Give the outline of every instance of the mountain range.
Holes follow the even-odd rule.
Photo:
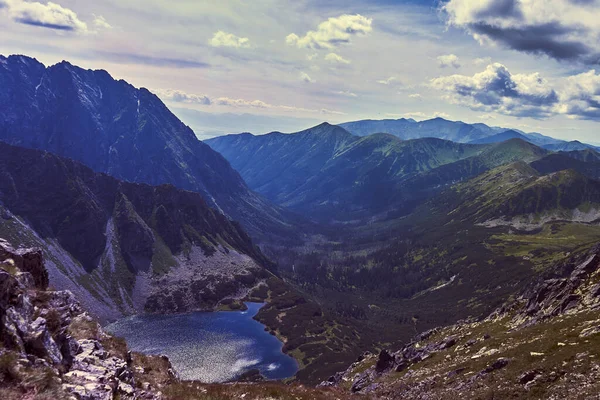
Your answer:
[[[286,231],[289,235],[292,217],[249,190],[244,181],[222,156],[197,139],[193,131],[179,120],[156,96],[146,89],[138,89],[122,80],[115,80],[104,70],[84,70],[65,61],[47,68],[35,59],[24,56],[0,57],[0,140],[13,145],[44,150],[79,161],[97,172],[103,172],[122,180],[157,185],[168,183],[180,188],[201,193],[208,203],[230,217],[241,222],[253,235],[259,236]]]
[[[441,118],[436,118],[419,122],[412,119],[402,119],[393,120],[366,120],[343,123],[339,125],[356,136],[366,136],[376,133],[388,133],[405,140],[429,137],[433,137],[463,143],[483,144],[488,143],[496,143],[515,138],[521,139],[552,151],[569,151],[591,149],[599,149],[594,146],[575,141],[570,142],[557,139],[537,133],[527,133],[516,130],[498,127],[491,127],[481,123],[469,124],[462,122],[451,121]]]
[[[207,140],[207,144],[221,153],[242,176],[251,188],[276,203],[311,218],[318,218],[323,221],[342,220],[350,221],[359,218],[369,218],[384,212],[388,214],[410,212],[415,205],[447,186],[503,164],[519,160],[532,161],[547,155],[547,151],[519,138],[488,144],[469,144],[434,138],[402,140],[393,135],[380,133],[362,137],[354,136],[341,127],[325,123],[310,129],[293,134],[274,133],[256,136],[250,134],[230,135]]]
[[[48,67],[26,56],[0,57],[0,236],[19,246],[40,247],[52,287],[71,290],[87,310],[102,322],[135,313],[228,309],[240,309],[247,300],[266,303],[256,318],[285,343],[283,349],[299,361],[298,380],[315,384],[332,375],[329,386],[365,393],[370,383],[378,394],[399,379],[404,367],[431,365],[430,357],[473,336],[485,362],[493,363],[479,341],[479,325],[459,323],[460,319],[484,317],[515,299],[542,278],[569,275],[587,257],[597,257],[595,246],[600,240],[600,154],[594,146],[508,129],[437,119],[419,122],[412,120],[359,121],[338,125],[324,123],[296,133],[235,134],[202,141],[151,92],[112,78],[106,71],[85,70],[65,62]],[[416,333],[446,325],[462,336],[452,343],[436,336],[418,339],[429,349],[427,354],[409,342]],[[555,293],[561,300],[560,311],[550,316],[563,315],[579,292],[562,293],[563,283],[535,293]],[[17,275],[25,288],[29,279],[6,262],[0,267],[1,285],[15,283],[7,275]],[[364,351],[396,346],[423,359],[397,354],[361,356]],[[585,296],[598,292],[594,273],[586,276]],[[503,314],[536,324],[529,316],[504,309]],[[532,305],[544,303],[543,295],[530,295]],[[469,371],[486,370],[475,361],[468,362]],[[494,324],[488,326],[500,335],[509,331]],[[13,299],[2,297],[2,314]],[[32,308],[20,303],[23,312],[34,315]]]

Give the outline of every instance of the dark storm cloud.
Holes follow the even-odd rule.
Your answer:
[[[471,24],[469,29],[478,34],[484,35],[491,39],[515,50],[527,53],[539,55],[545,55],[558,60],[580,60],[585,61],[587,56],[591,54],[592,50],[585,44],[575,41],[564,39],[565,35],[574,31],[571,28],[564,26],[557,22],[553,22],[542,25],[526,26],[520,28],[503,28],[483,23]]]
[[[600,47],[598,39],[600,35],[600,26],[597,22],[600,18],[600,0],[556,0],[550,4],[545,0],[530,0],[525,4],[518,0],[483,0],[475,2],[468,0],[449,0],[442,5],[441,9],[448,19],[448,24],[466,30],[483,44],[488,40],[510,49],[529,54],[546,56],[559,61],[587,64],[597,64],[600,57]],[[556,9],[560,12],[548,12]]]

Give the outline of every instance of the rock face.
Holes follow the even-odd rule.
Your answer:
[[[31,388],[27,385],[27,379],[49,379],[47,389],[51,386],[54,394],[63,393],[56,398],[68,398],[85,400],[134,399],[157,399],[161,396],[138,388],[130,361],[116,356],[105,349],[98,339],[76,339],[75,327],[84,324],[93,328],[95,338],[108,338],[90,316],[85,313],[69,291],[47,291],[48,274],[44,267],[40,251],[29,249],[14,250],[5,240],[0,240],[0,339],[3,345],[0,354],[4,368],[12,368],[10,375],[21,394],[26,397]],[[6,366],[6,361],[15,359],[14,366]],[[19,384],[17,377],[27,377]]]
[[[0,160],[0,209],[11,215],[11,219],[0,219],[0,228],[9,235],[12,242],[40,246],[46,255],[53,286],[74,291],[92,313],[103,318],[113,318],[119,314],[148,311],[184,311],[214,308],[222,299],[244,295],[256,285],[273,265],[253,243],[241,226],[209,207],[200,194],[181,190],[169,185],[156,187],[119,181],[107,175],[96,173],[77,162],[40,151],[16,147],[0,143],[0,152],[4,155]],[[16,267],[33,275],[36,285],[42,289],[49,284],[48,272],[35,270],[43,253],[11,250]]]

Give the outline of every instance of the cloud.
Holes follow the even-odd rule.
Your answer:
[[[460,62],[459,61],[459,57],[453,54],[439,56],[437,56],[438,63],[441,68],[453,67],[454,68],[460,68],[461,66]]]
[[[94,14],[95,19],[94,20],[94,25],[99,28],[108,29],[112,29],[112,27],[106,20],[103,16],[95,16]]]
[[[413,94],[411,94],[407,97],[414,99],[420,99],[422,98],[421,94],[415,93]]]
[[[340,64],[348,64],[352,63],[350,61],[335,53],[330,53],[325,56],[325,60],[331,63]]]
[[[500,45],[521,52],[537,55],[544,55],[557,60],[590,64],[597,64],[600,60],[600,46],[597,39],[600,34],[600,8],[596,2],[589,0],[482,0],[478,1],[464,0],[450,0],[441,7],[447,18],[448,25],[464,29],[483,45],[488,44]]]
[[[249,48],[250,46],[249,39],[244,37],[239,37],[233,34],[222,31],[217,31],[214,35],[212,39],[209,40],[209,44],[214,47],[221,47],[244,48]]]
[[[486,70],[471,77],[462,75],[455,75],[436,78],[431,81],[431,87],[448,93],[448,97],[452,103],[465,105],[475,110],[484,111],[493,111],[508,115],[523,117],[543,118],[551,114],[551,109],[558,101],[558,96],[555,90],[537,73],[527,75],[523,74],[512,75],[504,65],[497,63],[488,66]]]
[[[150,91],[165,101],[186,104],[192,104],[206,106],[222,106],[234,108],[245,108],[269,110],[279,110],[287,112],[292,112],[313,113],[335,115],[345,115],[345,113],[339,111],[326,109],[313,109],[284,105],[275,105],[259,100],[249,100],[225,97],[212,98],[206,95],[196,94],[191,94],[180,90],[168,89],[153,89]]]
[[[565,79],[561,92],[561,103],[557,108],[557,113],[566,114],[569,118],[580,119],[584,119],[600,121],[600,75],[596,73],[595,69],[590,71],[569,77]]]
[[[38,2],[28,2],[21,0],[5,0],[0,3],[0,9],[7,13],[10,18],[19,23],[34,26],[47,28],[56,30],[83,33],[88,33],[88,27],[86,23],[80,20],[75,12],[50,1],[45,4]]]
[[[335,93],[337,94],[348,97],[358,97],[357,94],[354,93],[348,90],[344,91],[339,91]]]
[[[286,43],[291,46],[295,46],[299,48],[322,49],[333,49],[342,44],[350,44],[352,36],[365,35],[372,31],[372,19],[358,14],[354,15],[349,15],[345,14],[338,17],[333,17],[324,22],[320,23],[315,31],[308,31],[303,37],[293,33],[286,37]]]
[[[185,92],[178,90],[167,89],[163,90],[158,89],[156,90],[152,90],[152,92],[164,100],[176,102],[181,103],[192,104],[211,105],[212,103],[211,99],[207,96],[203,95],[189,94]]]
[[[301,78],[299,79],[306,83],[314,83],[315,81],[305,72],[301,72],[299,77]]]
[[[103,51],[98,51],[97,54],[113,62],[123,64],[141,64],[150,65],[158,67],[169,67],[185,69],[188,68],[206,68],[210,67],[210,64],[200,61],[180,58],[162,57],[158,57],[149,55],[130,53],[109,52]]]
[[[543,119],[558,115],[563,115],[573,119],[582,119],[600,121],[600,74],[593,70],[583,73],[563,78],[559,78],[551,82],[541,77],[539,73],[527,74],[511,74],[504,65],[496,63],[488,66],[485,71],[472,76],[456,75],[437,78],[430,81],[430,86],[447,93],[446,99],[453,103],[467,106],[474,110],[488,113],[493,112],[501,114],[519,117],[528,117]]]
[[[486,65],[488,65],[492,63],[492,61],[491,57],[486,57],[482,58],[477,58],[473,60],[473,64],[477,66]]]
[[[377,83],[388,86],[400,84],[400,82],[398,79],[398,78],[392,76],[386,79],[376,81]]]

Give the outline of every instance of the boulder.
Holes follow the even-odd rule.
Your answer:
[[[375,368],[376,372],[381,373],[387,370],[392,368],[394,364],[395,358],[394,356],[390,354],[387,350],[382,350],[379,355],[378,358]]]

